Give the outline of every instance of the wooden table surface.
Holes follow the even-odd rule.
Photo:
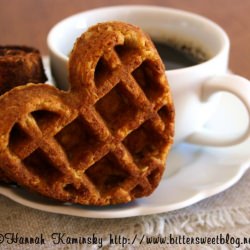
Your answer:
[[[124,4],[147,4],[172,7],[190,11],[206,16],[216,22],[225,29],[229,36],[231,41],[230,69],[234,72],[250,79],[250,1],[248,0],[183,0],[139,0],[135,1],[131,0],[102,0],[104,1],[92,0],[91,1],[83,0],[0,0],[0,45],[16,44],[33,46],[37,48],[45,55],[48,53],[46,38],[48,32],[53,25],[62,19],[72,14],[97,7]]]

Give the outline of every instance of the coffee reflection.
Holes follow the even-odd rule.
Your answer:
[[[209,59],[208,53],[204,51],[201,49],[186,45],[178,45],[172,44],[170,45],[166,43],[155,41],[154,42],[155,46],[161,58],[164,63],[167,70],[178,69],[193,66],[201,63]]]

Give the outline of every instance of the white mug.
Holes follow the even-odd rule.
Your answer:
[[[229,92],[238,97],[244,104],[250,117],[250,82],[245,78],[228,73],[229,44],[229,38],[223,29],[210,20],[201,16],[188,12],[170,8],[150,6],[126,5],[128,6],[117,6],[95,9],[77,14],[63,20],[54,26],[48,34],[48,44],[50,55],[50,61],[53,75],[59,87],[63,89],[69,89],[69,84],[67,78],[67,70],[68,56],[77,37],[79,36],[91,26],[100,22],[115,20],[119,20],[139,26],[153,38],[151,39],[163,42],[174,38],[184,42],[193,43],[200,46],[210,54],[210,58],[204,62],[196,65],[179,69],[169,70],[166,72],[172,93],[174,102],[176,115],[175,128],[175,144],[184,141],[197,144],[211,146],[228,146],[240,143],[250,137],[250,127],[249,122],[247,129],[239,134],[219,134],[214,131],[204,128],[204,126],[209,120],[218,105],[220,97],[219,92],[224,91]]]

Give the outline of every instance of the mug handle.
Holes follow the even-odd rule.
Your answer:
[[[250,137],[250,81],[242,77],[235,75],[231,75],[217,76],[213,77],[208,80],[204,82],[201,96],[202,101],[207,101],[212,95],[222,91],[225,91],[231,93],[240,99],[246,108],[249,117],[248,121],[248,125],[247,130],[239,134],[232,133],[230,134],[226,134],[220,133],[204,128],[194,133],[188,137],[185,141],[194,144],[198,144],[206,146],[230,146],[238,144],[244,141]]]

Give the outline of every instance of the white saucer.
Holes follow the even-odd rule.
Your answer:
[[[47,199],[40,196],[32,194],[18,187],[0,186],[0,194],[1,194],[23,205],[33,208],[49,212],[83,217],[100,218],[118,218],[152,214],[165,212],[183,208],[220,192],[228,188],[237,182],[246,171],[250,165],[250,156],[249,152],[250,144],[250,139],[240,145],[226,148],[208,148],[184,144],[180,144],[172,150],[168,158],[166,174],[156,191],[151,196],[140,199],[125,205],[121,205],[104,207],[98,207],[64,204]],[[221,104],[208,127],[221,130],[225,132],[230,131],[238,131],[244,129],[248,121],[246,113],[239,101],[227,94],[223,94]]]

